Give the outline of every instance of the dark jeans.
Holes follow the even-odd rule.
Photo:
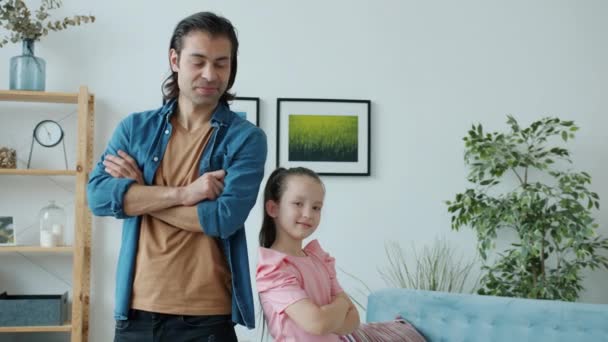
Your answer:
[[[166,314],[149,312],[132,309],[129,314],[129,320],[116,320],[115,335],[114,342],[162,342],[166,341],[177,342],[237,342],[234,326],[230,315],[192,316]]]

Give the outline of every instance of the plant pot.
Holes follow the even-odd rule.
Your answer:
[[[22,55],[12,57],[10,61],[10,83],[9,88],[12,90],[22,90],[45,91],[46,62],[41,58],[34,56],[34,40],[28,39],[22,41]]]

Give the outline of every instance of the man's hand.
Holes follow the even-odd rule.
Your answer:
[[[192,183],[180,189],[181,203],[185,206],[192,206],[205,199],[212,200],[216,199],[222,192],[224,188],[224,178],[226,174],[224,170],[213,171],[205,173]]]
[[[116,178],[125,178],[134,179],[139,185],[144,185],[143,175],[136,162],[133,158],[123,151],[118,149],[118,156],[108,155],[107,154],[102,164],[105,166],[105,171],[111,175]]]

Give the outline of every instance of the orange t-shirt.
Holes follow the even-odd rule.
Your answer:
[[[149,215],[143,215],[140,232],[133,287],[132,308],[152,312],[187,315],[206,315],[229,314],[231,310],[231,276],[226,259],[220,248],[219,241],[204,234],[202,228],[200,232],[193,232],[176,227]],[[173,132],[161,163],[155,175],[154,184],[161,186],[184,186],[190,184],[199,177],[199,165],[201,156],[213,130],[209,125],[190,131],[181,126],[173,115],[172,120]]]

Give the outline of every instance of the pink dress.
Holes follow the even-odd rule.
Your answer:
[[[339,335],[332,334],[320,336],[308,334],[286,315],[285,309],[292,304],[300,300],[307,298],[319,306],[331,303],[334,297],[343,291],[336,278],[335,259],[323,250],[317,240],[313,240],[304,247],[307,256],[301,257],[288,255],[271,249],[260,247],[256,279],[260,300],[268,326],[269,331],[276,342],[320,342],[339,341]]]

